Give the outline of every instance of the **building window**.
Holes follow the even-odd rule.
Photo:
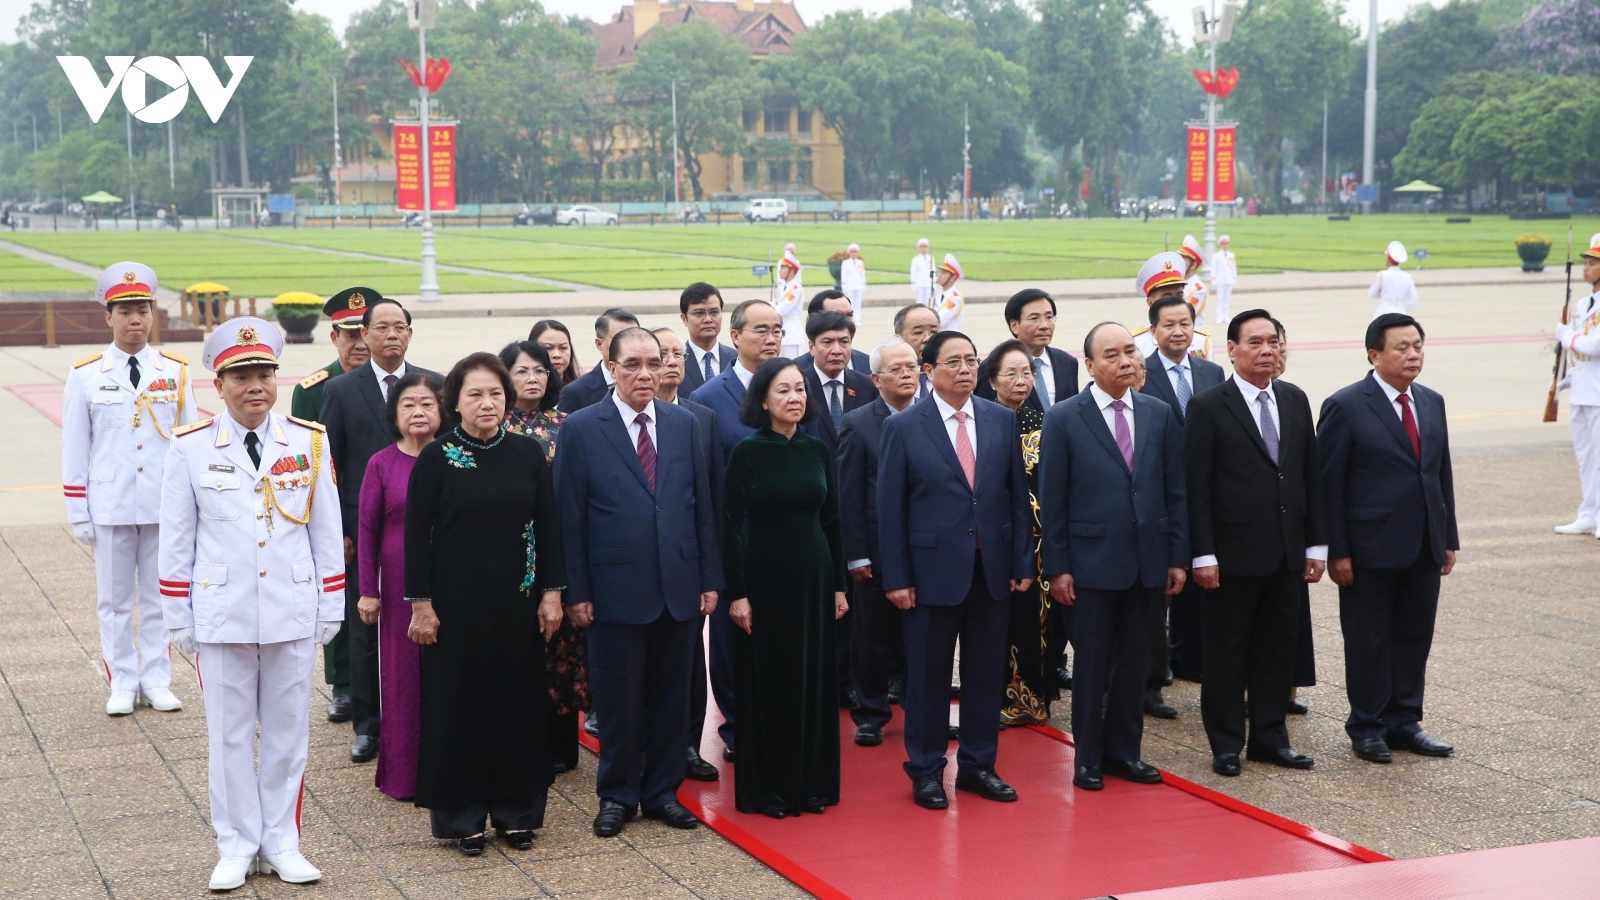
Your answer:
[[[802,108],[798,112],[798,126],[797,130],[802,133],[810,133],[812,130],[812,110]]]
[[[790,181],[791,160],[773,160],[768,162],[768,179],[774,185],[784,184]]]
[[[753,133],[756,129],[758,118],[758,114],[754,111],[745,111],[743,116],[744,124],[744,130],[748,133]]]
[[[765,114],[765,133],[770,134],[780,134],[789,132],[789,109],[767,110]]]
[[[742,167],[743,172],[742,176],[744,184],[748,187],[754,185],[758,182],[758,161],[752,158],[745,158]]]
[[[800,150],[800,157],[797,168],[797,181],[804,185],[812,185],[814,180],[814,168],[811,148],[803,146]]]

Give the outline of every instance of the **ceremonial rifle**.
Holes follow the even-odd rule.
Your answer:
[[[1558,342],[1555,352],[1555,359],[1551,384],[1543,417],[1543,422],[1555,422],[1558,418],[1558,388],[1567,363],[1564,344]],[[1561,320],[1563,325],[1567,323],[1570,311],[1572,267],[1571,247],[1572,243],[1572,230],[1570,225],[1567,244],[1565,297]]]

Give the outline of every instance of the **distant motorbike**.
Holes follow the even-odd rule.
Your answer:
[[[837,206],[830,212],[829,217],[830,221],[837,222],[849,222],[849,212]]]
[[[696,203],[679,211],[678,220],[685,224],[704,223],[707,221],[707,217]]]
[[[948,212],[942,207],[935,206],[929,213],[927,219],[934,221],[945,221],[948,217]]]

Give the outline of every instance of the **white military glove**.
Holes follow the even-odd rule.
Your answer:
[[[81,543],[87,546],[93,546],[95,541],[95,532],[92,522],[72,523],[72,530],[74,538]]]
[[[317,624],[316,639],[319,644],[325,646],[329,644],[339,632],[343,622],[335,621],[319,621]]]
[[[1562,323],[1556,329],[1554,335],[1555,340],[1559,344],[1565,345],[1574,333],[1575,329],[1571,323]]]
[[[171,629],[168,636],[170,644],[184,654],[191,656],[196,655],[197,647],[194,627]]]

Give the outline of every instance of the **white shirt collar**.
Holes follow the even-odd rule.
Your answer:
[[[1414,399],[1409,388],[1405,391],[1401,391],[1395,388],[1382,378],[1381,378],[1374,369],[1369,375],[1380,387],[1391,404],[1396,403],[1399,396],[1404,393],[1409,399],[1408,402],[1414,404]]]
[[[1158,350],[1157,355],[1163,364],[1165,370],[1169,372],[1180,367],[1187,367],[1190,365],[1187,353],[1182,361],[1174,362]]]
[[[844,373],[848,368],[848,363],[845,370],[841,370],[838,375],[831,377],[826,376],[820,368],[814,368],[818,378],[823,386],[836,383],[843,386],[844,377]]]
[[[389,375],[394,375],[398,378],[402,377],[406,374],[407,366],[403,359],[400,364],[394,372],[389,372],[385,370],[377,363],[374,358],[368,362],[372,367],[377,378],[381,382]]]
[[[1131,389],[1127,390],[1121,398],[1114,398],[1108,393],[1101,389],[1096,382],[1091,381],[1089,387],[1092,397],[1100,410],[1106,411],[1116,399],[1121,399],[1130,410],[1133,404],[1134,396],[1137,392]]]
[[[950,420],[956,411],[966,412],[968,421],[973,420],[975,411],[970,394],[964,405],[959,410],[946,402],[943,398],[930,388],[930,394],[933,398],[939,411],[941,420]]]
[[[746,368],[742,360],[735,360],[735,364],[731,367],[743,386],[748,389],[754,375],[753,371]]]
[[[653,425],[655,421],[656,411],[653,402],[649,403],[642,411],[636,411],[618,396],[617,391],[612,391],[609,396],[622,417],[625,424],[632,424],[642,412]]]
[[[1272,406],[1276,407],[1276,400],[1274,390],[1275,384],[1269,381],[1268,387],[1264,389],[1258,388],[1235,373],[1233,378],[1246,404],[1253,412],[1258,401],[1257,396],[1261,394],[1266,394]]]
[[[614,385],[614,379],[609,369],[609,367],[605,361],[599,362],[599,368],[602,375],[603,381],[608,387]]]

